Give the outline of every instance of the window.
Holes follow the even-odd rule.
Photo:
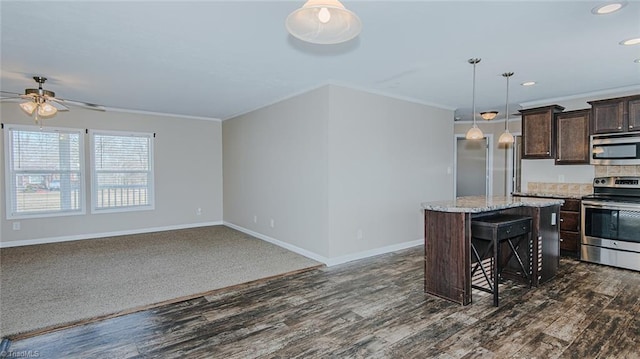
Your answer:
[[[10,126],[5,127],[5,159],[6,169],[7,219],[84,214],[84,159],[83,130],[46,128],[42,129],[30,126]]]
[[[92,177],[92,212],[96,213],[153,209],[154,204],[153,155],[153,134],[91,131]]]

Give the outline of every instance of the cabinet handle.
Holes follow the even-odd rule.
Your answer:
[[[561,217],[560,222],[564,222],[564,219],[562,218]]]
[[[621,130],[623,128],[620,126],[616,129]]]
[[[560,238],[560,242],[563,242],[565,240],[562,238]]]
[[[548,150],[546,153],[547,155],[551,153],[549,152]]]
[[[631,125],[630,124],[629,129],[633,129],[635,127]]]

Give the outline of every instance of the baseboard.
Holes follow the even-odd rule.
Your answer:
[[[307,250],[282,241],[273,238],[262,234],[237,225],[226,221],[224,221],[224,225],[244,233],[263,240],[281,247],[319,262],[327,264],[328,258]]]
[[[357,260],[397,251],[421,245],[424,243],[424,239],[420,239],[387,246],[341,256],[337,257],[329,258],[279,240],[245,228],[229,222],[224,221],[224,225],[239,231],[289,250],[322,263],[329,267]]]
[[[217,221],[213,222],[206,222],[159,227],[155,227],[131,230],[85,234],[68,236],[52,237],[35,239],[0,242],[0,248],[4,248],[22,246],[63,242],[80,240],[95,239],[107,237],[136,234],[156,232],[162,231],[183,229],[200,227],[218,225],[223,225],[223,221]]]
[[[425,239],[419,239],[412,241],[404,242],[387,246],[382,247],[354,253],[332,258],[330,258],[328,262],[324,262],[328,266],[332,266],[366,258],[384,254],[393,252],[418,246],[423,245]]]

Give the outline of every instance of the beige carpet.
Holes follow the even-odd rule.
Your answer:
[[[198,228],[33,246],[6,248],[0,250],[0,337],[106,315],[259,279],[320,265],[320,263],[224,226],[211,226]]]

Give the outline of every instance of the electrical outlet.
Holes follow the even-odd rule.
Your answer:
[[[253,222],[257,224],[258,222],[258,217],[259,216],[255,215],[253,217]]]
[[[202,210],[201,208],[197,208],[196,211],[196,215],[200,216],[202,214]]]
[[[13,230],[20,230],[21,228],[21,223],[19,222],[13,222]]]
[[[270,227],[273,228],[275,227],[275,223],[274,219],[271,219],[270,222]]]
[[[363,231],[362,229],[358,229],[357,234],[357,239],[359,240],[363,239]]]

